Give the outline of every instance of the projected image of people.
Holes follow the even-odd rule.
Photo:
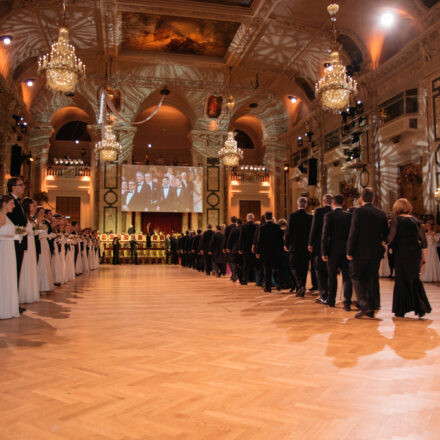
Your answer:
[[[122,170],[121,195],[122,207],[122,211],[150,212],[148,211],[171,212],[203,212],[202,199],[202,168],[195,167],[127,165],[123,165]]]

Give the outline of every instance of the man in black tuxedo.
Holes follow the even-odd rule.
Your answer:
[[[372,188],[367,187],[363,189],[360,200],[361,206],[353,211],[349,236],[347,246],[347,257],[350,262],[350,274],[357,294],[360,312],[356,314],[356,318],[360,318],[364,315],[374,319],[374,312],[380,308],[379,278],[378,274],[381,258],[383,257],[385,248],[383,244],[386,240],[389,229],[385,213],[381,210],[373,205],[374,193]]]
[[[252,246],[257,226],[254,221],[255,217],[253,213],[249,213],[246,217],[247,222],[241,228],[239,238],[239,254],[242,255],[243,266],[242,267],[242,275],[241,284],[246,285],[249,280],[250,274],[253,273],[252,278],[255,279],[255,256],[252,250]]]
[[[193,255],[194,263],[194,269],[200,272],[204,271],[203,270],[203,265],[202,258],[200,254],[199,249],[200,242],[202,235],[202,230],[198,229],[194,238],[192,245],[191,251]]]
[[[256,254],[257,258],[262,260],[264,275],[264,292],[271,292],[272,284],[272,275],[275,268],[275,276],[277,287],[280,288],[279,267],[281,260],[284,243],[283,232],[278,224],[273,222],[273,216],[272,212],[268,211],[265,214],[265,218],[266,222],[259,228],[259,236],[256,248]]]
[[[27,223],[26,215],[24,209],[21,204],[20,200],[24,192],[24,183],[19,177],[11,177],[7,183],[7,187],[9,194],[14,200],[14,208],[12,212],[7,214],[12,223],[17,226],[26,227]],[[25,235],[20,243],[17,239],[14,243],[16,252],[17,268],[17,281],[19,280],[20,276],[22,262],[25,250],[27,250],[27,236]]]
[[[224,235],[223,230],[225,229],[221,225],[217,225],[215,234],[212,238],[210,245],[210,251],[212,258],[213,270],[217,277],[220,277],[226,273],[225,264],[225,257],[223,252],[224,240]]]
[[[328,294],[328,275],[326,263],[322,260],[321,253],[321,247],[322,235],[324,216],[331,211],[331,205],[333,196],[329,194],[324,195],[322,202],[323,206],[320,208],[316,209],[314,216],[310,233],[308,249],[314,264],[320,297],[316,302],[323,304],[327,304]]]
[[[344,197],[339,194],[333,198],[332,205],[332,211],[326,214],[324,218],[321,249],[322,259],[327,264],[328,272],[328,295],[327,304],[331,307],[335,306],[337,290],[337,279],[338,269],[341,270],[343,283],[344,299],[344,309],[350,311],[352,292],[352,284],[349,272],[349,265],[346,256],[347,243],[351,222],[351,213],[343,210]]]
[[[144,209],[146,211],[150,211],[156,209],[158,201],[159,190],[157,182],[153,181],[152,174],[147,172],[145,175],[145,185],[144,185],[146,201],[146,205]]]
[[[137,206],[137,201],[138,197],[136,191],[136,183],[133,179],[128,182],[128,190],[124,195],[125,199],[123,199],[122,204],[122,210],[125,211],[135,211]]]
[[[171,212],[176,210],[176,189],[170,185],[169,177],[165,176],[162,180],[162,186],[160,189],[158,199],[158,205],[157,210],[164,212]]]
[[[185,188],[180,178],[176,177],[175,181],[176,185],[175,187],[176,195],[176,202],[175,209],[179,212],[189,212],[190,206],[189,202],[189,198],[190,194],[188,188]]]
[[[132,199],[132,207],[133,207],[132,211],[144,211],[146,206],[147,192],[145,186],[144,174],[140,171],[136,171],[136,185],[134,197]]]
[[[297,201],[298,210],[290,214],[288,223],[288,227],[286,237],[286,247],[290,254],[290,269],[295,280],[296,284],[296,296],[300,297],[304,297],[308,269],[310,257],[308,249],[308,241],[310,233],[313,216],[306,211],[307,201],[306,197],[300,197]]]
[[[27,219],[25,211],[20,202],[20,198],[24,195],[24,184],[21,178],[13,177],[7,181],[7,188],[9,195],[14,199],[14,208],[12,212],[7,214],[12,223],[16,226],[26,227],[27,223]],[[27,235],[23,235],[21,242],[18,240],[14,241],[16,257],[17,275],[17,283],[19,283],[20,276],[23,258],[25,250],[27,250]],[[21,307],[19,309],[20,313],[24,313],[25,309]]]
[[[241,256],[238,251],[239,251],[239,242],[240,232],[242,225],[242,219],[237,219],[236,223],[236,227],[232,228],[229,234],[226,246],[226,251],[228,255],[232,273],[231,277],[231,281],[236,282],[234,281],[241,280]]]
[[[223,252],[225,256],[225,263],[230,265],[231,270],[232,272],[232,268],[231,256],[227,251],[226,249],[229,237],[229,235],[232,229],[236,227],[237,217],[233,216],[231,218],[231,224],[227,225],[224,232],[224,243]]]
[[[202,235],[199,245],[200,254],[203,256],[204,263],[204,267],[206,275],[210,275],[212,268],[212,255],[210,251],[211,240],[213,239],[214,233],[213,229],[211,224],[208,224],[206,229]]]

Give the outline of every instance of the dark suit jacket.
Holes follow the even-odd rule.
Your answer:
[[[199,250],[204,252],[205,256],[210,250],[211,241],[214,235],[214,231],[211,229],[206,229],[208,230],[204,231],[201,237],[199,245]]]
[[[288,227],[286,235],[286,246],[290,251],[294,251],[305,252],[307,249],[313,216],[304,209],[300,209],[295,212],[290,214],[288,223]]]
[[[342,208],[338,208],[324,215],[324,221],[321,246],[321,254],[324,256],[328,256],[337,253],[345,253],[350,229],[352,215],[348,211],[344,211]]]
[[[313,249],[312,254],[315,256],[319,256],[321,253],[321,246],[322,234],[324,218],[325,214],[331,212],[331,206],[325,206],[320,208],[316,209],[313,219],[312,225],[309,238],[309,246],[312,246]]]
[[[233,228],[230,233],[228,239],[228,241],[226,247],[232,254],[237,254],[239,249],[239,243],[240,231],[242,226],[238,226],[234,228]]]
[[[224,237],[225,235],[224,244],[224,249],[226,249],[227,244],[230,232],[233,231],[231,230],[237,226],[234,224],[230,224],[225,228]]]
[[[347,247],[347,254],[352,256],[356,259],[381,259],[384,254],[384,249],[382,242],[386,242],[389,229],[385,213],[370,203],[359,208],[355,209],[353,213]]]
[[[199,251],[199,246],[202,235],[201,234],[197,234],[194,238],[192,244],[192,248],[190,249],[196,253],[200,252]]]
[[[224,233],[220,231],[216,231],[213,236],[211,240],[210,247],[210,251],[217,262],[221,262],[223,261],[223,257]]]
[[[241,227],[239,239],[239,250],[245,253],[251,253],[252,247],[253,242],[257,225],[252,221],[248,222]]]
[[[168,190],[168,195],[166,198],[165,195],[164,189],[162,186],[159,190],[158,203],[159,208],[160,206],[160,211],[165,212],[171,212],[175,210],[176,210],[176,206],[177,198],[176,191],[174,187],[169,187]]]
[[[259,228],[259,239],[256,248],[256,253],[261,255],[262,261],[271,261],[276,264],[280,262],[282,255],[284,243],[284,236],[283,232],[278,224],[271,222],[267,222]]]
[[[191,207],[189,202],[190,200],[190,193],[188,189],[184,187],[183,186],[180,190],[180,196],[179,194],[178,196],[179,188],[175,188],[176,196],[176,209],[180,212],[182,212],[189,211]]]
[[[147,210],[151,210],[155,208],[158,202],[159,190],[159,188],[157,182],[152,181],[151,184],[151,188],[149,184],[145,183],[143,188],[144,194],[146,201],[146,208]]]
[[[26,227],[27,221],[26,215],[22,207],[20,202],[14,197],[10,194],[14,201],[14,208],[12,212],[7,214],[7,215],[14,225],[19,226]],[[25,235],[21,241],[20,245],[23,250],[27,250],[27,235]],[[18,243],[18,241],[15,242]]]

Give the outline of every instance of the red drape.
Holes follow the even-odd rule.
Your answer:
[[[150,234],[153,234],[156,228],[158,232],[162,232],[168,234],[172,233],[173,229],[179,232],[183,231],[182,230],[182,213],[159,213],[161,212],[153,213],[147,212],[142,214],[142,232],[145,234],[147,231],[147,226],[150,222]]]

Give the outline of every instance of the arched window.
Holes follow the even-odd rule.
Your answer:
[[[87,123],[80,121],[72,121],[65,124],[61,127],[56,135],[56,140],[71,141],[86,141],[86,142],[91,140],[88,132],[87,131]]]

